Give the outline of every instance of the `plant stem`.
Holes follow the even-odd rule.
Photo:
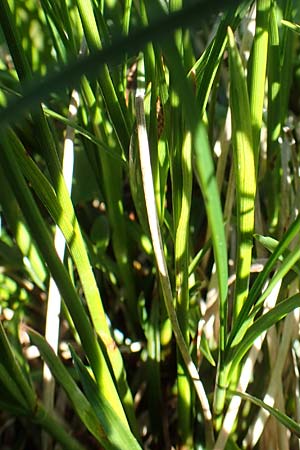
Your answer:
[[[167,266],[164,254],[156,206],[153,183],[150,157],[144,110],[144,89],[138,88],[136,94],[136,109],[138,132],[140,161],[146,207],[155,258],[160,282],[167,311],[170,319],[177,344],[187,369],[193,382],[194,386],[202,407],[204,416],[206,429],[207,449],[211,448],[214,440],[213,436],[212,421],[212,417],[208,400],[197,370],[191,358],[179,325],[175,309],[173,303],[173,298]]]

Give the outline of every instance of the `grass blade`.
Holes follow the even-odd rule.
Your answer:
[[[249,400],[249,401],[257,406],[266,410],[282,424],[299,438],[300,438],[300,425],[292,419],[285,414],[281,412],[277,409],[269,406],[269,405],[257,398],[249,394],[243,393],[235,391],[230,392],[234,395],[237,395],[241,397],[245,400]]]
[[[132,55],[150,41],[160,41],[178,27],[186,27],[198,22],[199,19],[203,21],[208,16],[224,7],[224,0],[205,0],[201,5],[192,3],[188,6],[167,16],[163,15],[155,20],[146,28],[133,32],[126,37],[114,41],[111,45],[100,50],[95,51],[89,55],[81,58],[77,61],[69,62],[68,66],[61,67],[59,72],[53,72],[42,79],[36,79],[27,85],[24,89],[25,96],[11,103],[5,110],[0,112],[0,124],[7,123],[12,120],[14,121],[35,105],[48,98],[51,92],[58,92],[68,86],[77,87],[79,83],[81,76],[85,74],[90,80],[95,79],[102,65],[110,62],[119,63],[125,54]],[[232,0],[231,5],[237,4],[239,0]],[[1,21],[5,22],[7,20],[5,16]]]
[[[26,156],[25,150],[21,143],[13,132],[9,130],[9,136],[11,140],[19,166],[46,208],[47,208],[54,221],[60,228],[65,238],[79,275],[82,285],[94,328],[102,342],[109,358],[118,383],[119,394],[123,400],[128,415],[131,419],[133,426],[135,422],[133,411],[132,397],[129,388],[127,384],[122,357],[120,351],[116,347],[107,322],[99,291],[96,282],[89,260],[79,225],[76,218],[71,222],[68,215],[62,205],[60,205],[52,186],[31,159]]]
[[[279,190],[280,190],[279,181],[280,177],[275,173],[279,170],[280,162],[279,157],[280,153],[279,138],[281,131],[281,114],[282,86],[280,82],[282,69],[280,59],[280,51],[279,32],[277,23],[276,6],[272,4],[270,12],[270,33],[269,44],[268,71],[268,105],[267,128],[267,171],[265,175],[266,188],[270,213],[269,222],[270,231],[275,230],[278,225],[279,219],[280,204],[279,197],[280,199]]]
[[[227,41],[227,29],[229,25],[234,31],[248,9],[250,2],[249,0],[245,0],[236,5],[232,1],[230,4],[229,10],[225,12],[224,16],[222,17],[214,38],[210,44],[190,71],[190,74],[195,73],[197,85],[198,100],[200,105],[200,115],[202,117],[206,108],[208,100],[215,77],[226,47]]]
[[[144,93],[141,88],[136,95],[136,109],[138,129],[140,159],[144,193],[150,231],[157,267],[159,277],[167,311],[170,319],[178,347],[193,382],[203,410],[207,429],[206,437],[209,449],[212,445],[213,439],[210,407],[208,402],[196,368],[191,358],[179,325],[175,309],[173,303],[173,298],[168,270],[164,254],[161,234],[159,224],[155,199],[148,140],[146,128],[144,109]]]
[[[251,54],[251,64],[249,78],[249,93],[251,116],[251,121],[253,133],[253,142],[255,166],[257,172],[259,154],[260,134],[262,126],[262,121],[263,105],[265,94],[266,70],[267,64],[268,44],[269,32],[268,34],[269,24],[269,17],[271,4],[271,0],[257,0],[256,4],[257,8],[256,17],[256,29]]]
[[[1,359],[3,364],[5,364],[5,370],[18,386],[18,390],[22,392],[21,393],[29,411],[33,412],[35,409],[37,399],[35,394],[24,373],[21,369],[16,358],[12,347],[8,339],[7,335],[3,326],[2,321],[0,321],[0,338],[2,353]],[[23,406],[23,401],[21,405]]]
[[[73,405],[76,412],[84,424],[94,437],[103,445],[107,443],[107,434],[98,419],[90,403],[83,394],[65,367],[46,341],[44,338],[32,329],[27,330],[32,341],[39,349],[42,357],[47,364],[56,379],[64,389]],[[98,392],[95,392],[95,397],[99,396]]]
[[[104,356],[99,346],[88,318],[85,310],[71,281],[65,268],[59,259],[53,246],[53,242],[49,232],[34,201],[17,163],[14,159],[7,136],[2,135],[0,162],[9,175],[9,180],[19,203],[22,207],[22,211],[30,229],[32,234],[36,237],[36,241],[41,252],[65,301],[70,312],[84,348],[91,364],[96,378],[102,391],[107,393],[107,397],[114,405],[120,415],[120,419],[127,423],[126,417]]]
[[[300,25],[293,23],[287,20],[282,20],[281,23],[288,28],[294,31],[299,34],[300,34]]]
[[[249,295],[247,301],[244,305],[233,327],[229,337],[228,336],[227,348],[230,348],[234,338],[241,329],[243,324],[247,318],[252,307],[258,300],[262,290],[264,284],[267,280],[270,273],[272,271],[280,256],[284,254],[285,251],[292,241],[298,234],[300,230],[300,215],[292,224],[284,236],[278,244],[272,255],[268,260],[265,266],[263,271],[259,274],[250,290]]]
[[[250,271],[252,256],[253,237],[254,227],[254,206],[256,191],[256,184],[255,163],[253,147],[250,109],[246,82],[241,60],[236,47],[232,31],[228,28],[230,74],[231,78],[230,87],[230,101],[232,124],[233,138],[234,161],[236,184],[237,222],[237,235],[236,279],[234,301],[234,320],[236,319],[248,295]]]
[[[232,374],[239,363],[243,357],[252,345],[255,339],[263,332],[268,329],[277,322],[286,316],[290,312],[299,306],[300,298],[300,294],[295,294],[295,295],[281,302],[271,310],[255,321],[248,329],[244,336],[243,340],[235,347],[233,347],[226,357],[226,363],[231,364],[229,369],[228,380],[229,381]]]
[[[104,397],[97,395],[97,387],[87,370],[73,350],[72,352],[73,360],[79,376],[87,397],[94,410],[97,417],[102,425],[106,438],[101,440],[105,448],[109,450],[119,450],[123,448],[129,448],[133,450],[141,450],[141,448],[137,441],[131,433],[129,429],[124,426],[108,401]]]

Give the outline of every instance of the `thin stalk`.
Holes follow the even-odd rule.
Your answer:
[[[234,396],[231,400],[225,415],[223,423],[215,445],[214,450],[223,450],[231,433],[234,428],[234,426],[242,400],[241,397]],[[252,347],[245,363],[242,369],[237,388],[238,391],[245,392],[253,375],[254,367],[262,347],[266,333],[265,331],[263,334],[256,339]],[[281,285],[281,279],[265,301],[265,307],[263,313],[264,314],[269,310],[275,306],[279,293]]]
[[[202,407],[204,416],[206,431],[207,449],[212,448],[214,439],[212,425],[212,417],[208,400],[197,370],[192,360],[190,355],[180,328],[173,302],[173,298],[167,266],[163,250],[163,247],[158,218],[154,192],[151,163],[144,111],[144,89],[138,88],[136,94],[136,111],[138,132],[139,150],[143,187],[152,243],[160,282],[167,311],[170,319],[177,344],[196,391]]]
[[[54,279],[50,276],[46,317],[45,338],[57,355],[58,348],[60,321],[61,299],[59,291]],[[72,185],[74,161],[74,144],[75,132],[72,127],[67,126],[63,152],[63,157],[62,170],[68,191],[71,193]],[[55,380],[47,364],[44,362],[43,371],[43,398],[45,407],[47,411],[52,412],[54,408]],[[66,242],[60,229],[57,224],[55,228],[54,245],[60,259],[63,261],[65,252]],[[68,118],[71,120],[76,117],[79,103],[79,97],[78,93],[75,89],[71,95]],[[49,446],[49,440],[48,435],[44,435],[43,448],[46,450]]]
[[[168,88],[166,85],[165,74],[160,50],[150,42],[145,47],[143,54],[143,59],[145,68],[143,74],[144,79],[151,82],[151,91],[150,108],[146,109],[147,121],[149,118],[149,140],[153,179],[160,223],[162,223],[164,218],[164,202],[166,186],[161,183],[165,181],[164,175],[162,178],[162,170],[160,156],[159,154],[160,150],[158,143],[159,138],[158,133],[157,106],[157,102],[159,99],[163,108],[166,101],[164,95]],[[148,16],[151,17],[151,13],[152,11],[149,2],[141,1],[140,4],[140,13],[143,26],[148,26],[149,24]],[[163,114],[164,116],[164,108],[162,109]]]
[[[279,347],[277,347],[277,357],[271,373],[270,380],[265,393],[263,400],[266,403],[270,406],[274,407],[274,405],[278,396],[278,391],[282,377],[282,373],[286,362],[287,356],[290,351],[290,345],[293,335],[299,326],[298,313],[297,309],[290,313],[285,319]],[[243,442],[244,446],[250,448],[254,448],[256,445],[264,429],[266,422],[270,415],[268,411],[261,409],[253,424],[248,430],[247,434]]]
[[[66,450],[86,450],[83,446],[65,430],[53,415],[48,413],[42,404],[39,401],[36,406],[35,412],[32,420],[40,426],[52,436],[54,440],[61,444],[62,448]]]

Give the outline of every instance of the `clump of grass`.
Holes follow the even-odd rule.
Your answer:
[[[3,220],[0,245],[1,271],[1,343],[0,378],[2,435],[5,446],[53,449],[57,441],[64,448],[180,448],[184,449],[263,448],[294,448],[299,431],[298,393],[299,261],[299,108],[290,97],[299,84],[299,13],[293,0],[264,0],[232,2],[226,8],[221,1],[152,1],[98,2],[93,0],[24,2],[0,0],[0,21],[3,33],[1,71],[0,203]],[[51,306],[53,283],[57,288],[58,301],[54,310]],[[32,429],[16,434],[18,424],[32,423]],[[60,250],[54,237],[55,230],[63,237]],[[66,168],[72,173],[72,189],[66,178]],[[77,110],[68,109],[78,94]],[[63,153],[71,147],[75,161]],[[42,372],[42,360],[49,369]],[[31,359],[31,349],[38,355]]]

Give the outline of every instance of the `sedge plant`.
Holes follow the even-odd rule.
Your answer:
[[[1,226],[0,245],[1,273],[0,441],[10,448],[61,448],[150,449],[173,448],[184,449],[295,448],[300,433],[299,416],[299,230],[299,103],[294,92],[300,92],[299,9],[295,0],[248,0],[225,2],[218,0],[132,0],[118,1],[78,0],[0,1],[1,49],[0,72],[0,188]],[[61,299],[61,306],[51,312],[53,282]],[[70,143],[75,156],[67,163],[63,150]],[[70,114],[69,104],[78,96],[76,114]],[[45,363],[50,373],[51,388],[41,369]],[[58,250],[55,232],[60,234],[62,250]],[[56,339],[49,340],[49,329]],[[66,180],[66,168],[72,176]]]

